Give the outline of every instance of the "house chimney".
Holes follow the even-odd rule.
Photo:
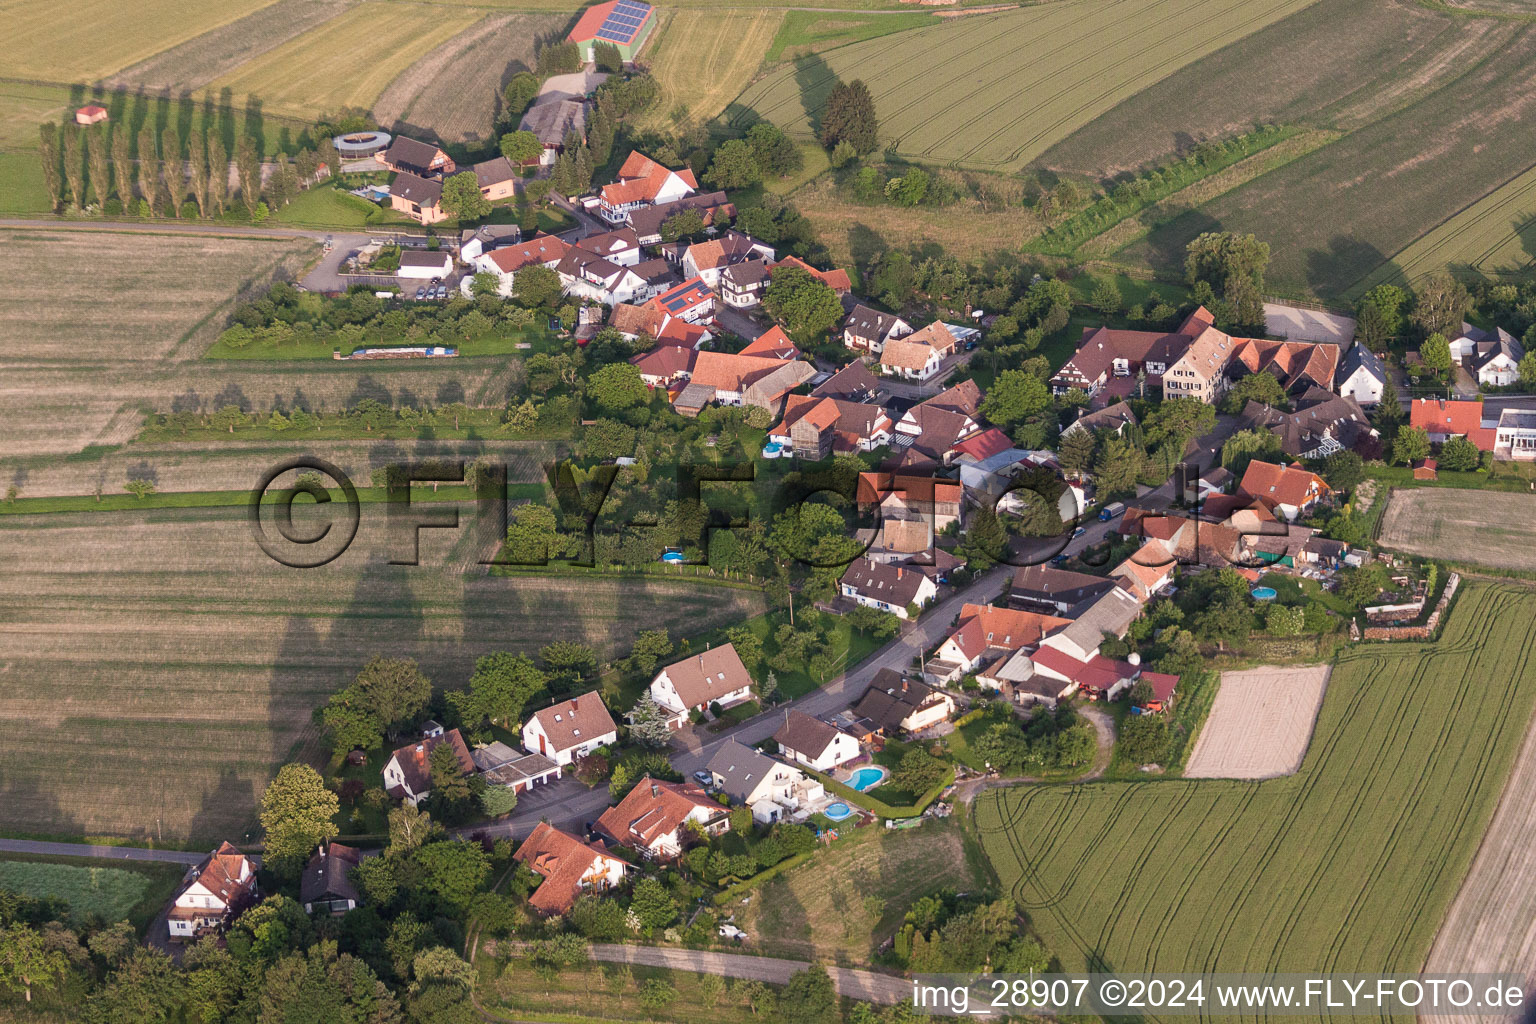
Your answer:
[[[899,580],[903,578],[904,573],[904,569],[900,567],[897,567],[896,572],[896,578]]]
[[[653,799],[659,798],[659,787],[653,780],[650,787]]]

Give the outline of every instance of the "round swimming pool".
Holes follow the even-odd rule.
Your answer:
[[[1256,587],[1251,590],[1251,594],[1256,600],[1263,601],[1273,601],[1277,596],[1277,592],[1274,588],[1268,587]]]
[[[859,792],[863,792],[879,784],[887,775],[886,769],[874,766],[859,768],[848,781],[848,785]]]
[[[663,555],[661,560],[668,564],[679,565],[685,563],[685,556],[679,552],[668,552]]]
[[[762,454],[764,458],[775,459],[782,456],[784,446],[777,442],[769,442],[762,448]]]
[[[830,820],[835,822],[844,820],[852,816],[853,812],[851,808],[845,802],[839,801],[828,805],[822,812],[825,817]]]

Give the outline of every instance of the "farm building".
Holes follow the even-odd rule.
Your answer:
[[[365,131],[332,137],[333,144],[342,160],[363,159],[379,155],[389,149],[392,138],[389,133],[381,131]]]
[[[93,104],[79,107],[75,112],[75,120],[77,124],[86,125],[93,125],[107,121],[109,117],[108,111],[102,106]]]
[[[452,257],[445,249],[437,251],[409,251],[402,253],[397,277],[403,278],[431,280],[444,277],[452,270]]]
[[[653,7],[638,0],[610,0],[587,9],[566,39],[576,44],[584,61],[594,61],[594,50],[598,41],[614,44],[625,61],[632,61],[653,30],[655,21]]]

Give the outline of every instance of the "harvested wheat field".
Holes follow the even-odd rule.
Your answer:
[[[7,830],[214,841],[249,829],[256,795],[283,759],[317,753],[311,712],[375,653],[416,658],[438,686],[462,687],[477,657],[498,650],[533,651],[552,640],[549,623],[561,623],[560,637],[588,642],[604,657],[621,652],[639,629],[669,626],[674,636],[695,634],[755,614],[763,602],[757,592],[699,585],[547,576],[490,577],[477,567],[471,506],[464,506],[465,529],[422,531],[420,567],[392,565],[383,508],[364,505],[357,541],[338,560],[316,570],[289,569],[270,560],[257,548],[242,509],[9,516],[0,527],[0,718],[11,738],[0,771],[0,826]]]
[[[260,101],[267,111],[301,117],[328,114],[346,107],[370,108],[386,86],[421,57],[480,19],[480,12],[413,3],[367,3],[359,5],[212,81],[210,88],[231,90],[237,101],[248,96]]]
[[[169,48],[110,77],[106,84],[112,88],[143,87],[150,91],[195,89],[342,13],[349,5],[350,0],[279,0],[239,19],[220,26]]]
[[[1536,570],[1536,495],[1435,487],[1394,489],[1381,520],[1378,539],[1383,546],[1406,553],[1522,570]]]
[[[83,81],[104,78],[121,69],[267,5],[272,0],[223,0],[217,4],[187,0],[141,0],[132,4],[116,0],[73,0],[69,4],[48,0],[10,0],[4,5],[5,45],[0,50],[0,75],[57,82]]]
[[[529,12],[494,15],[474,24],[412,64],[384,89],[372,109],[379,124],[392,131],[434,136],[444,142],[482,142],[494,136],[505,84],[515,72],[532,69],[539,40],[557,37],[569,19],[568,15]]]
[[[1264,779],[1294,774],[1302,765],[1330,674],[1330,665],[1310,666],[1271,666],[1222,674],[1220,687],[1208,718],[1199,735],[1184,774],[1192,778]]]
[[[674,112],[685,106],[689,123],[707,122],[722,112],[757,73],[785,15],[781,9],[754,9],[750,10],[675,10],[663,13],[664,21],[656,28],[657,39],[643,58],[662,89],[660,98],[645,115],[643,123],[658,127],[669,123]]]

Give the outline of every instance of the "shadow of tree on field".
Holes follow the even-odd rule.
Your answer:
[[[868,270],[874,262],[891,247],[876,230],[861,222],[856,222],[847,230],[849,250],[861,279],[867,279]]]
[[[828,96],[840,83],[839,77],[819,55],[812,55],[796,61],[794,79],[799,89],[801,104],[813,134],[820,136],[821,128],[821,115]]]
[[[1306,252],[1306,279],[1311,289],[1318,294],[1338,294],[1344,284],[1356,281],[1378,268],[1387,259],[1375,246],[1347,235],[1337,234],[1330,238],[1326,249],[1311,249]]]

